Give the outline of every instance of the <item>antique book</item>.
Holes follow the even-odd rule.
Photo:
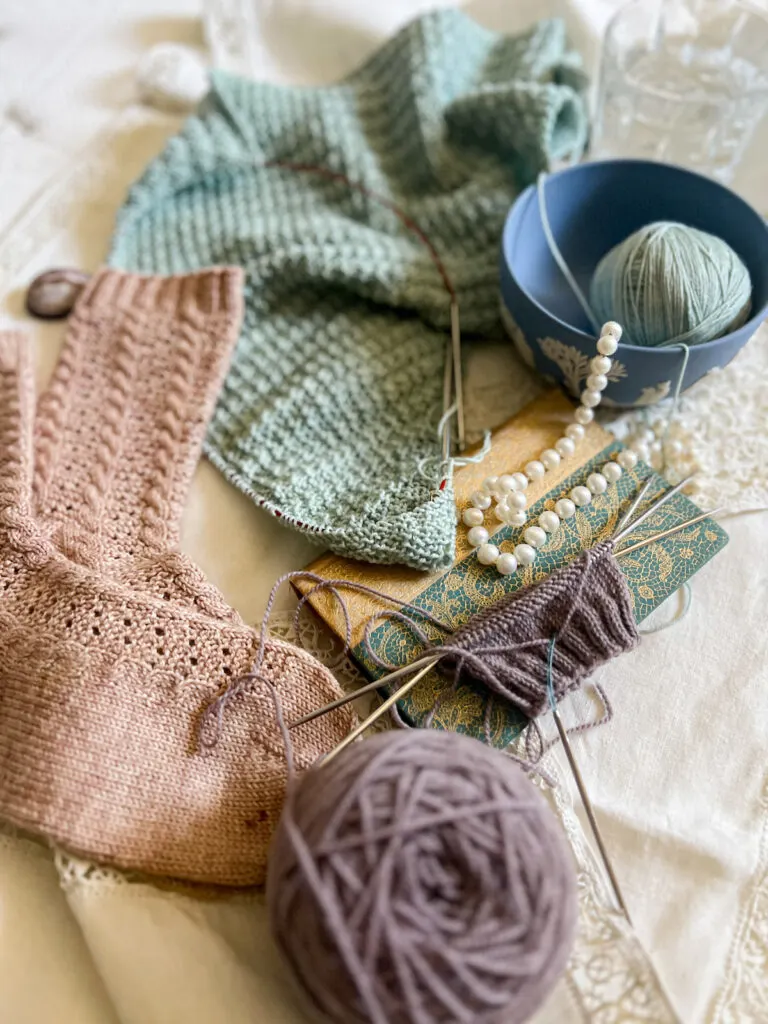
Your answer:
[[[457,530],[456,560],[451,568],[432,574],[400,566],[371,565],[328,554],[308,566],[311,571],[324,578],[356,581],[410,603],[409,614],[416,619],[420,609],[457,628],[477,612],[512,591],[535,582],[575,557],[582,549],[611,534],[636,491],[652,470],[641,462],[569,520],[549,540],[533,564],[508,577],[478,563],[462,525]],[[706,520],[624,557],[619,562],[629,586],[638,623],[648,615],[727,544],[727,533],[711,519]],[[522,713],[498,699],[492,700],[485,688],[461,682],[452,694],[445,695],[452,682],[434,670],[399,703],[400,714],[413,725],[420,724],[437,703],[432,726],[462,731],[482,738],[489,733],[494,745],[506,746],[527,723]],[[463,509],[486,477],[518,470],[556,440],[572,417],[573,406],[558,390],[542,395],[494,433],[491,451],[481,462],[457,468],[454,481],[458,508]],[[558,469],[529,487],[529,523],[624,447],[595,422],[588,427],[574,458],[564,460]],[[396,620],[383,618],[370,630],[369,646],[382,660],[396,667],[419,657],[423,645],[406,626]],[[344,594],[352,624],[351,653],[372,680],[386,673],[371,660],[363,638],[367,622],[387,607],[380,599],[349,591]],[[700,511],[684,494],[678,494],[639,526],[632,540],[652,535],[695,516]],[[325,592],[310,597],[313,608],[338,636],[344,637],[344,621],[337,603]],[[509,551],[522,531],[499,523],[493,541]],[[419,626],[438,644],[443,634],[422,619]],[[660,477],[649,493],[657,493],[667,485]],[[313,585],[301,580],[296,589],[305,594]]]

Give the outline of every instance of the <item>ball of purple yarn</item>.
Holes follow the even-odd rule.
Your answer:
[[[530,1019],[563,971],[572,945],[576,920],[575,869],[558,823],[542,796],[512,760],[467,736],[435,730],[388,731],[350,747],[327,764],[311,768],[290,791],[270,855],[266,892],[273,935],[315,1008],[336,1024],[512,1024]]]

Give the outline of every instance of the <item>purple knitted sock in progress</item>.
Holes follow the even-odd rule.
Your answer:
[[[565,567],[553,573],[542,582],[511,595],[477,615],[450,637],[443,649],[441,667],[484,685],[533,719],[548,709],[548,660],[550,639],[557,638],[551,672],[554,695],[558,702],[590,676],[597,667],[634,647],[640,642],[629,589],[612,551],[612,545],[608,540],[587,551]]]

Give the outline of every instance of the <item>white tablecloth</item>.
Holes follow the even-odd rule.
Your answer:
[[[608,666],[600,675],[616,706],[612,724],[578,739],[579,758],[637,928],[633,935],[611,915],[559,754],[551,765],[561,780],[555,799],[579,861],[582,899],[581,931],[569,974],[538,1019],[551,1024],[575,1021],[665,1021],[664,986],[683,1021],[743,1024],[768,1021],[768,642],[765,629],[768,517],[756,512],[728,520],[731,545],[693,580],[693,610],[667,631],[646,638],[638,651]],[[113,1024],[306,1023],[272,945],[258,895],[209,900],[135,883],[49,851],[22,836],[0,835],[0,1020],[7,1024]],[[106,251],[113,216],[126,187],[177,124],[174,120],[134,108],[134,69],[139,58],[154,42],[177,41],[204,48],[200,12],[190,0],[31,1],[0,13],[0,287],[4,318],[23,319],[21,287],[36,271],[58,263],[96,267]],[[220,62],[245,61],[273,81],[313,82],[333,79],[356,63],[397,26],[432,3],[406,0],[364,4],[352,0],[214,0],[209,9],[213,49]],[[706,473],[708,493],[719,490],[734,510],[768,505],[768,338],[762,333],[728,371],[707,379],[683,405],[679,420]],[[258,621],[270,584],[281,572],[304,565],[316,552],[307,540],[281,528],[202,463],[185,520],[184,546],[248,620]],[[484,23],[511,31],[544,14],[563,14],[588,61],[615,0],[551,2],[476,0],[465,7]],[[766,153],[764,130],[756,139],[735,187],[768,210],[760,157]],[[61,326],[28,324],[36,340],[41,385],[56,359]],[[490,353],[519,377],[506,345]],[[469,378],[479,380],[487,349],[470,363]],[[536,386],[525,380],[514,397],[520,400]],[[248,42],[244,22],[256,29]]]

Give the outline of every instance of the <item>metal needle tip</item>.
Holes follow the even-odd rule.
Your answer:
[[[364,732],[399,700],[404,696],[436,665],[439,659],[432,658],[410,679],[392,694],[334,748],[323,758],[321,763],[325,764],[340,753]]]
[[[631,926],[631,921],[618,881],[606,849],[586,788],[558,710],[554,707],[553,715],[564,750],[585,811],[589,824],[618,907]]]
[[[645,481],[641,488],[639,489],[631,503],[617,524],[613,536],[616,537],[629,522],[640,503],[649,489],[652,483],[654,474],[651,474]]]
[[[717,508],[711,511],[703,512],[692,518],[667,529],[638,541],[619,551],[615,551],[614,555],[618,558],[677,533],[704,520],[712,517],[722,511],[722,508]]]

